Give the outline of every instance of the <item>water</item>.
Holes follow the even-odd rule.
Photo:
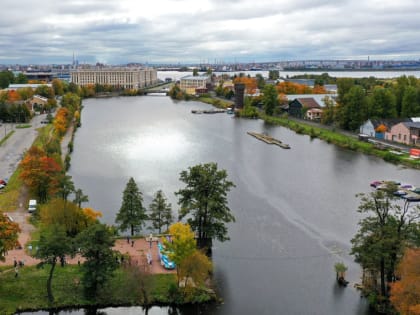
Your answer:
[[[409,76],[413,76],[420,79],[420,70],[416,70],[386,71],[331,71],[327,70],[323,71],[286,71],[280,70],[279,72],[281,77],[291,77],[299,75],[307,74],[320,75],[324,73],[328,73],[332,77],[342,78],[345,77],[355,78],[372,77],[383,79],[387,79],[400,77],[404,75]],[[165,81],[165,78],[170,78],[174,81],[179,80],[181,77],[192,74],[192,72],[166,71],[158,71],[158,78]],[[245,75],[249,75],[253,77],[260,73],[263,77],[268,78],[268,71],[236,71],[234,72],[215,72],[216,75],[220,75],[225,74],[232,76],[235,74],[239,75],[240,73],[244,73]]]
[[[122,193],[129,178],[134,177],[144,195],[145,205],[149,205],[156,190],[162,189],[176,210],[178,201],[173,193],[183,186],[179,179],[180,172],[195,164],[215,161],[219,167],[227,170],[229,177],[236,185],[229,195],[229,204],[237,220],[229,226],[230,242],[215,243],[213,254],[215,282],[224,301],[223,305],[177,309],[153,308],[148,314],[230,314],[333,314],[354,315],[368,314],[366,302],[352,286],[360,280],[360,269],[349,255],[350,241],[357,229],[358,217],[356,192],[370,192],[369,183],[377,179],[393,179],[420,185],[419,172],[394,166],[376,158],[338,148],[319,140],[296,134],[286,128],[270,126],[259,120],[236,119],[226,114],[192,115],[190,109],[206,109],[209,105],[193,102],[175,102],[166,97],[147,97],[93,99],[85,100],[81,127],[76,134],[70,172],[76,185],[89,195],[89,206],[104,213],[103,222],[113,223],[122,200]],[[290,151],[268,145],[248,135],[247,131],[265,132],[291,145]],[[345,290],[336,286],[334,264],[341,261],[349,267],[346,278],[351,282]],[[105,314],[146,314],[141,308],[104,309]],[[82,310],[70,314],[84,314]]]

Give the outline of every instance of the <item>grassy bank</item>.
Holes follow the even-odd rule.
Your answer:
[[[12,136],[15,131],[11,131],[7,133],[5,137],[2,138],[2,140],[0,140],[0,146],[8,140],[6,139],[8,139]]]
[[[420,169],[420,160],[410,159],[408,154],[406,153],[400,155],[393,153],[388,150],[379,149],[374,145],[370,143],[361,141],[355,138],[330,130],[309,125],[299,121],[291,120],[286,117],[275,117],[262,114],[259,116],[267,123],[283,126],[295,131],[296,133],[308,135],[312,138],[318,138],[341,147],[371,155],[377,156],[385,160],[385,161],[397,164],[401,164],[411,168]]]
[[[101,290],[98,297],[94,299],[87,299],[83,293],[83,287],[80,281],[82,275],[80,266],[69,265],[64,267],[57,266],[53,279],[53,293],[56,301],[49,303],[46,290],[46,283],[50,267],[49,265],[43,269],[35,267],[25,267],[20,269],[19,276],[15,278],[15,273],[13,269],[2,268],[0,274],[0,315],[13,314],[17,311],[73,307],[102,306],[135,305],[168,304],[181,301],[176,296],[173,289],[176,285],[175,275],[171,274],[148,275],[140,272],[138,267],[118,269],[112,279],[103,290]],[[203,291],[195,294],[188,302],[200,302],[209,301],[213,298]]]
[[[232,107],[233,103],[232,101],[229,101],[216,98],[212,98],[211,96],[201,96],[197,98],[195,100],[212,105],[218,108],[222,108],[225,109],[229,107]]]

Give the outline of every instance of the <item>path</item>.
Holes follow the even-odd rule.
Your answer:
[[[157,242],[153,242],[151,249],[149,242],[143,238],[134,240],[134,244],[132,247],[131,240],[128,244],[125,238],[116,240],[115,245],[113,249],[123,254],[128,254],[131,258],[131,264],[140,266],[146,263],[145,256],[149,251],[152,256],[152,264],[148,266],[149,272],[154,274],[171,273],[175,273],[175,270],[167,270],[162,266],[160,264],[158,256]],[[27,248],[20,249],[16,249],[9,251],[5,257],[7,259],[3,262],[0,261],[0,266],[13,266],[14,260],[19,261],[24,261],[24,266],[33,266],[39,263],[41,261],[31,256]],[[26,244],[29,240],[29,234],[23,232],[25,225],[27,225],[33,228],[32,225],[22,222],[18,222],[21,224],[22,232],[19,236],[19,241],[22,244]],[[72,258],[68,257],[66,261],[70,264],[76,264],[84,259],[79,256]]]

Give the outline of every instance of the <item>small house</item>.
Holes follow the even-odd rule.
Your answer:
[[[394,125],[389,132],[386,133],[386,139],[392,141],[402,143],[409,145],[420,146],[420,122],[401,122],[401,123]]]
[[[319,103],[313,98],[311,97],[307,97],[309,98],[297,98],[290,102],[289,107],[289,115],[294,116],[302,119],[304,110],[316,109],[320,109],[321,107]]]

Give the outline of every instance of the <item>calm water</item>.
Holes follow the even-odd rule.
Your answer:
[[[349,255],[350,240],[357,230],[358,215],[356,211],[359,202],[355,197],[356,192],[369,192],[369,182],[378,179],[393,179],[420,185],[419,172],[400,168],[373,157],[343,150],[318,140],[311,141],[308,136],[298,135],[282,127],[269,126],[258,120],[235,119],[226,114],[194,115],[190,113],[191,109],[208,108],[205,104],[190,102],[173,102],[168,97],[148,97],[93,99],[84,101],[82,127],[77,131],[70,173],[77,187],[89,195],[89,206],[104,213],[103,222],[113,223],[121,202],[123,189],[132,175],[143,193],[147,207],[157,189],[162,189],[176,210],[177,200],[173,193],[180,188],[179,173],[192,165],[213,161],[228,172],[229,178],[238,186],[229,194],[229,204],[238,222],[229,226],[230,242],[215,244],[213,255],[216,282],[225,304],[218,306],[177,310],[153,307],[147,314],[260,314],[350,314],[368,314],[366,304],[352,285],[360,280],[360,270]],[[248,135],[247,131],[265,132],[291,145],[291,151],[267,145]],[[349,268],[347,275],[350,284],[345,290],[336,286],[334,264],[342,260]],[[146,314],[141,308],[104,309],[105,314]],[[70,314],[84,314],[84,311],[74,311]]]

